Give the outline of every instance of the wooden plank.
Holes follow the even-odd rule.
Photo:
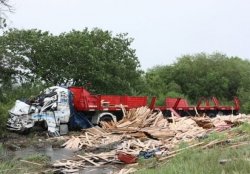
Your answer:
[[[86,139],[89,145],[92,146],[93,145],[89,139],[88,132],[85,132]]]
[[[165,157],[160,158],[159,161],[161,161],[169,159],[176,156],[177,155],[181,153],[174,153],[176,154],[172,154]]]
[[[87,161],[92,164],[96,166],[100,166],[100,164],[96,163],[93,161],[83,156],[79,155],[76,155],[79,157],[85,160],[86,161]]]
[[[25,160],[20,160],[21,162],[30,163],[28,164],[33,164],[41,166],[43,165],[38,163]]]

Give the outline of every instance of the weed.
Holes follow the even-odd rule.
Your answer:
[[[152,168],[156,168],[158,163],[156,158],[152,157],[154,158],[143,159],[145,158],[138,158],[138,163],[140,167]]]
[[[243,123],[242,124],[238,126],[233,128],[232,130],[233,132],[241,134],[242,133],[246,133],[250,134],[250,124],[245,122]]]
[[[25,158],[24,159],[28,161],[31,161],[42,164],[49,164],[47,163],[51,160],[50,159],[48,156],[41,154],[37,153],[32,155],[31,155]]]
[[[50,161],[48,157],[44,155],[40,154],[34,154],[21,159],[16,159],[16,158],[9,160],[5,160],[1,161],[0,159],[0,173],[3,174],[9,174],[34,173],[34,172],[37,173],[44,171],[48,165],[49,161]],[[28,163],[31,162],[38,163],[36,164]],[[26,161],[22,161],[23,160],[24,160]],[[39,165],[40,164],[42,165]]]
[[[226,133],[215,132],[211,132],[212,133],[208,134],[208,137],[203,140],[206,142],[210,142],[214,140],[225,140],[227,138]]]
[[[179,145],[178,144],[179,147],[177,148],[182,149],[188,147],[189,145],[187,142],[181,141]]]
[[[240,173],[245,174],[249,173],[250,169],[250,165],[248,160],[250,153],[250,146],[239,149],[222,148],[221,147],[212,149],[204,150],[197,149],[195,150],[188,150],[178,155],[172,159],[164,165],[160,165],[157,169],[145,169],[138,172],[138,173],[153,174],[182,174],[210,174],[233,173]],[[228,162],[222,165],[219,161],[226,158]]]

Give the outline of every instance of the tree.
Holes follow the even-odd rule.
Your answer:
[[[163,105],[166,97],[184,97],[184,94],[183,96],[181,88],[176,82],[175,84],[173,73],[173,66],[169,66],[165,65],[167,66],[156,66],[152,68],[146,73],[145,77],[146,85],[147,83],[145,95],[156,96],[157,98],[157,104],[159,105]]]
[[[0,0],[0,29],[5,28],[7,25],[5,12],[7,11],[8,12],[13,12],[13,7],[10,5],[9,0]]]
[[[68,33],[63,33],[57,36],[52,35],[48,32],[44,32],[39,30],[21,30],[13,29],[5,32],[1,39],[3,45],[0,48],[5,52],[1,55],[6,59],[8,58],[9,62],[12,66],[10,69],[14,70],[19,78],[17,79],[25,79],[25,81],[33,81],[38,79],[54,85],[65,85],[69,84],[82,86],[91,83],[90,89],[98,93],[123,94],[127,93],[128,94],[137,89],[137,87],[141,81],[141,75],[140,64],[135,54],[135,50],[130,47],[133,39],[127,37],[127,34],[119,34],[114,36],[110,31],[104,31],[100,29],[94,29],[90,31],[87,28],[82,31],[78,31],[74,30]]]
[[[149,93],[153,93],[150,91],[155,91],[158,95],[162,96],[163,99],[168,96],[186,96],[193,103],[197,102],[200,97],[207,97],[215,96],[222,100],[228,101],[232,100],[234,96],[239,96],[242,103],[242,108],[246,111],[250,111],[250,101],[249,103],[250,85],[249,87],[250,82],[249,78],[250,74],[250,62],[246,60],[243,60],[237,57],[229,57],[225,55],[220,53],[208,54],[202,53],[192,55],[185,55],[177,59],[176,63],[171,65],[161,66],[156,67],[150,70],[146,74],[146,80],[149,87]]]

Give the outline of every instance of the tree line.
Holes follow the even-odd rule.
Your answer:
[[[0,102],[4,102],[8,96],[6,91],[16,90],[17,86],[21,89],[22,87],[29,88],[44,85],[64,85],[85,86],[89,90],[97,94],[119,94],[138,95],[157,96],[159,104],[163,104],[165,97],[186,97],[191,103],[195,103],[200,97],[208,97],[215,96],[223,101],[231,101],[235,95],[241,99],[242,112],[250,112],[250,81],[250,61],[237,57],[230,57],[224,54],[218,53],[209,54],[203,53],[182,56],[176,59],[175,64],[156,66],[146,71],[141,71],[139,59],[136,55],[136,50],[131,47],[133,40],[125,33],[115,35],[111,32],[96,28],[92,30],[86,28],[81,31],[74,30],[56,35],[36,29],[28,30],[11,29],[3,33],[0,37]]]

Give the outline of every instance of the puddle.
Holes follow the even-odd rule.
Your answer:
[[[27,148],[15,151],[14,152],[14,156],[18,158],[20,158],[28,156],[33,154],[37,154],[37,153],[45,155],[49,157],[51,157],[50,158],[52,162],[56,160],[67,159],[68,159],[74,155],[74,152],[70,150],[63,148],[52,148],[51,146],[49,147],[41,148],[35,149],[37,148]]]
[[[3,157],[12,159],[15,158],[23,158],[39,153],[47,156],[50,157],[52,163],[57,160],[68,159],[69,159],[75,155],[74,151],[69,150],[64,148],[52,148],[52,146],[47,146],[49,147],[37,148],[31,147],[27,148],[19,149],[15,151],[11,150],[7,150],[4,146],[2,149],[2,152],[0,152],[0,156]],[[88,166],[87,166],[79,170],[77,173],[84,174],[111,174],[116,172],[120,170],[121,166],[119,165],[115,165],[107,164],[109,165],[105,165],[98,167],[92,166],[94,167]],[[62,173],[64,173],[63,170],[62,168]],[[1,146],[1,142],[0,144]]]

